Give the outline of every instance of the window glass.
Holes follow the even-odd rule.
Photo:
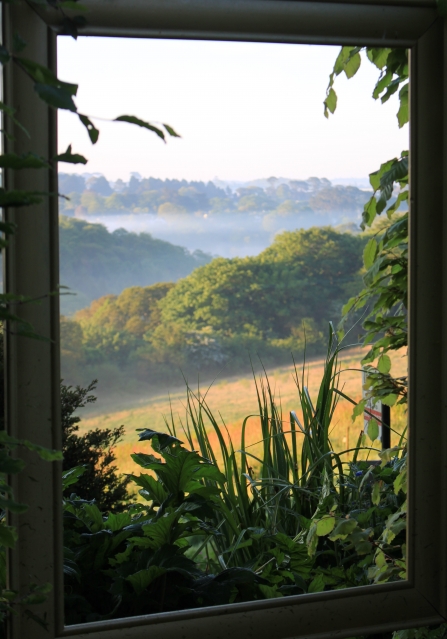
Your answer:
[[[343,51],[342,74],[335,79],[338,107],[326,89],[340,47],[197,41],[59,37],[58,42],[58,77],[79,84],[77,106],[91,120],[90,137],[74,113],[59,113],[59,152],[67,150],[89,159],[60,165],[60,281],[66,288],[61,298],[61,333],[64,460],[64,509],[67,624],[321,591],[405,578],[406,304],[406,170],[409,127],[404,123],[405,81],[395,93],[384,72],[376,100],[370,98],[389,54],[406,57],[403,50]],[[394,530],[385,528],[389,514],[396,513]]]

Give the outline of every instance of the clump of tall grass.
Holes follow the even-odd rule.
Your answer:
[[[315,401],[311,397],[306,384],[306,363],[305,358],[300,371],[294,366],[294,375],[300,411],[292,411],[285,420],[266,372],[258,377],[253,372],[257,398],[257,411],[243,420],[239,442],[236,448],[220,414],[216,416],[207,403],[207,392],[194,391],[187,383],[186,420],[178,424],[172,413],[166,423],[168,429],[174,437],[181,426],[191,449],[199,449],[201,455],[220,467],[225,479],[219,486],[220,496],[213,498],[214,531],[199,547],[208,549],[224,568],[234,565],[258,569],[266,559],[263,552],[264,541],[271,535],[281,533],[294,540],[304,533],[327,491],[334,492],[340,511],[348,511],[360,496],[352,489],[356,484],[353,478],[359,453],[366,450],[378,455],[379,451],[366,445],[361,434],[354,448],[339,452],[335,451],[330,438],[331,425],[338,402],[343,398],[348,399],[339,386],[340,373],[339,358],[341,351],[349,347],[339,343],[334,329],[330,324],[328,345],[321,382]],[[246,432],[248,420],[258,419],[260,456],[250,452],[254,445],[246,446]],[[218,449],[213,448],[210,437],[211,432],[217,437]]]

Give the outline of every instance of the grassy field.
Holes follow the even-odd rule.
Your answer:
[[[130,457],[133,452],[150,452],[149,442],[138,443],[137,428],[146,428],[166,432],[165,418],[171,419],[171,413],[178,426],[177,436],[182,439],[182,424],[186,424],[185,389],[171,394],[155,397],[146,402],[136,401],[134,407],[93,414],[82,420],[80,427],[81,432],[96,428],[112,428],[124,424],[126,437],[116,446],[117,465],[121,473],[135,472],[139,470]],[[252,415],[248,422],[246,436],[250,451],[257,457],[260,451],[260,428],[257,416],[257,400],[253,377],[244,376],[239,378],[218,379],[211,387],[199,389],[202,394],[206,393],[206,400],[219,422],[226,427],[237,450],[239,446],[241,423],[247,415]],[[336,408],[331,435],[333,446],[339,452],[355,446],[363,427],[363,418],[351,419],[352,405],[342,399]],[[288,430],[287,425],[290,411],[301,412],[294,377],[294,370],[291,366],[268,371],[268,376],[277,401],[283,408],[284,429]],[[360,361],[362,352],[359,348],[346,351],[341,361],[340,390],[357,401],[361,398],[362,391],[361,384]],[[316,398],[324,364],[321,359],[309,362],[307,369],[307,385],[312,399]],[[391,410],[391,427],[401,433],[406,424],[406,415],[401,406]],[[396,376],[406,374],[406,356],[398,353],[393,356],[392,372]],[[217,437],[211,432],[210,439],[217,447]],[[398,436],[392,433],[392,445],[397,444]],[[101,410],[99,404],[95,410]],[[253,466],[256,470],[256,461]]]

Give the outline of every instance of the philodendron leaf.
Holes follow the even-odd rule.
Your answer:
[[[316,525],[316,534],[319,536],[325,536],[332,532],[333,528],[334,530],[336,520],[334,516],[326,516],[319,520]]]
[[[162,450],[173,443],[177,443],[182,444],[183,442],[177,438],[165,433],[161,433],[150,429],[137,429],[138,432],[140,432],[139,437],[139,441],[151,440],[152,438],[156,437],[158,440],[160,450]]]

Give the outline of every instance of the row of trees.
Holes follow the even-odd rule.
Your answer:
[[[348,213],[361,213],[366,193],[353,186],[334,186],[325,178],[320,179],[315,177],[304,180],[279,181],[275,177],[265,181],[265,185],[248,184],[233,191],[228,187],[220,188],[212,182],[188,182],[184,180],[162,180],[153,178],[137,179],[134,175],[126,185],[121,179],[112,185],[102,176],[86,178],[76,175],[60,174],[60,191],[69,195],[70,200],[60,199],[60,211],[67,215],[94,214],[128,212],[157,214],[162,217],[200,212],[209,214],[252,213],[275,211],[281,214],[297,214],[310,211],[321,212],[342,211]]]
[[[62,323],[62,339],[64,374],[70,381],[87,368],[92,376],[102,375],[98,367],[112,365],[129,375],[160,380],[178,372],[179,368],[191,370],[214,371],[226,363],[239,368],[249,365],[247,350],[254,356],[261,355],[266,364],[290,361],[290,350],[301,351],[305,343],[312,352],[323,350],[327,319],[340,320],[343,302],[361,289],[360,271],[364,238],[347,233],[340,233],[328,227],[314,228],[304,231],[288,232],[278,235],[272,245],[255,257],[227,259],[219,258],[197,269],[176,283],[159,283],[151,286],[126,288],[120,295],[108,295],[95,300],[88,308],[78,311],[72,319],[64,319]]]

